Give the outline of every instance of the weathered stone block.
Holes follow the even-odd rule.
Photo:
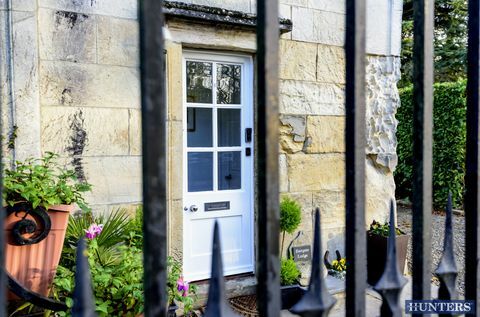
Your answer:
[[[11,3],[12,6],[12,10],[17,11],[35,11],[36,7],[36,0],[13,0]],[[0,0],[0,10],[7,10],[7,0]],[[1,20],[4,21],[6,20]]]
[[[135,68],[120,67],[114,66],[88,65],[84,65],[66,62],[45,62],[41,63],[40,74],[40,92],[42,105],[53,106],[61,105],[70,106],[99,107],[130,108],[139,108],[140,101],[139,84],[139,70]]]
[[[142,129],[141,122],[141,114],[140,110],[134,109],[129,109],[129,148],[129,155],[142,155],[142,134],[141,127]]]
[[[183,256],[183,204],[182,200],[172,200],[168,202],[169,209],[168,216],[168,245],[169,255],[173,257],[178,261],[182,262]]]
[[[97,18],[98,28],[98,34],[97,41],[98,63],[105,64],[128,66],[138,66],[139,62],[139,29],[138,22],[134,20],[120,19],[104,16],[100,16]]]
[[[397,146],[396,133],[397,121],[395,117],[396,110],[400,104],[400,99],[397,87],[397,83],[400,78],[400,59],[397,57],[387,57],[371,56],[368,58],[366,79],[367,89],[366,115],[367,145],[367,154],[371,154],[376,155],[376,163],[393,171],[397,165],[396,144]]]
[[[129,116],[128,109],[89,108],[64,107],[42,107],[41,114],[42,132],[41,136],[42,140],[42,149],[60,154],[64,156],[83,155],[87,156],[108,155],[129,155]]]
[[[280,154],[279,157],[279,190],[281,193],[286,192],[288,192],[289,188],[288,183],[288,173],[287,158],[285,154]]]
[[[314,30],[314,11],[311,9],[302,7],[292,6],[292,21],[293,25],[292,34],[292,39],[294,40],[310,42],[316,42],[316,36]],[[301,55],[296,57],[301,59]]]
[[[292,192],[318,191],[323,190],[343,190],[345,186],[345,181],[344,177],[345,173],[344,155],[340,154],[302,154],[298,153],[298,154],[288,156],[288,171],[290,190]]]
[[[310,0],[280,0],[280,3],[283,4],[295,6],[299,6],[306,7],[308,5],[309,1]]]
[[[344,87],[338,84],[318,83],[307,82],[287,80],[280,81],[280,112],[284,114],[333,115],[345,115],[344,96]]]
[[[315,9],[323,11],[333,12],[340,13],[345,13],[346,11],[346,5],[345,0],[338,0],[334,1],[324,0],[309,0],[309,7]]]
[[[344,139],[345,127],[345,118],[342,116],[307,116],[307,130],[308,146],[304,147],[307,153],[320,153],[341,152],[345,151]]]
[[[317,192],[313,193],[313,208],[319,208],[321,213],[321,222],[322,228],[336,228],[345,226],[345,191],[338,191],[324,190]]]
[[[74,0],[76,1],[68,0],[38,0],[39,7],[49,8],[54,9],[89,14],[93,13],[103,15],[135,19],[137,18],[137,0],[124,0],[120,1],[116,0]]]
[[[366,159],[366,182],[365,186],[366,190],[366,222],[367,228],[373,220],[384,222],[388,220],[388,218],[390,207],[390,201],[395,199],[395,184],[393,176],[393,173],[382,167],[374,163],[373,160],[368,157]]]
[[[319,11],[314,11],[314,18],[313,30],[314,36],[311,40],[319,43],[331,45],[342,46],[344,45],[345,37],[345,15],[333,12]]]
[[[32,48],[32,43],[37,43],[37,22],[35,12],[25,12],[15,11],[12,13],[13,21],[13,64],[14,77],[13,90],[14,88],[15,123],[19,128],[17,133],[17,137],[15,141],[16,159],[21,160],[31,156],[38,156],[40,153],[40,122],[39,99],[38,95],[39,91],[38,80],[38,57],[37,50]],[[7,90],[2,90],[2,94],[6,91]]]
[[[79,166],[84,170],[86,180],[93,185],[92,192],[86,196],[87,201],[93,204],[109,204],[136,203],[142,200],[142,188],[141,157],[135,156],[120,156],[116,157],[83,157]]]
[[[282,152],[289,153],[295,153],[301,151],[303,148],[303,144],[305,140],[306,118],[303,116],[281,115],[280,120],[281,123],[280,128],[280,148]]]
[[[193,45],[197,47],[219,50],[238,50],[250,52],[255,52],[256,48],[256,37],[254,32],[239,30],[234,28],[221,26],[207,26],[203,24],[198,24],[192,23],[188,24],[168,21],[168,28],[173,42]]]
[[[183,123],[180,121],[168,121],[169,133],[168,145],[169,157],[169,176],[168,174],[169,182],[169,195],[174,199],[183,199]]]
[[[45,9],[39,9],[38,13],[39,25],[39,50],[40,58],[46,60],[63,60],[77,62],[95,63],[96,59],[96,16],[79,13],[63,11],[56,11]]]
[[[315,44],[286,40],[280,40],[280,79],[291,79],[316,81],[316,61],[317,47]]]
[[[345,57],[344,48],[336,46],[326,45],[318,45],[317,62],[317,81],[321,82],[330,83],[336,83],[345,84]]]
[[[168,85],[167,84],[168,94],[168,120],[180,121],[183,120],[183,94],[177,92],[183,91],[183,72],[178,70],[183,69],[182,58],[182,45],[177,43],[167,42],[167,54],[166,59],[167,63]]]

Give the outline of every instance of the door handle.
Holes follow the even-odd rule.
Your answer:
[[[195,205],[191,205],[189,209],[190,212],[197,212],[198,211],[198,207]]]

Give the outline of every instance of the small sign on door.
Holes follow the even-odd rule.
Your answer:
[[[311,261],[311,249],[310,245],[305,245],[307,246],[302,246],[294,247],[292,248],[293,258],[294,256],[294,261],[299,262],[307,261]]]

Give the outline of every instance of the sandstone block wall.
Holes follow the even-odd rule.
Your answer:
[[[14,149],[4,149],[11,158],[21,159],[48,151],[58,152],[67,164],[75,168],[79,177],[94,184],[94,191],[88,198],[96,210],[107,210],[113,206],[138,204],[141,200],[141,159],[137,0],[14,0],[11,20],[6,9],[8,0],[0,0],[0,40],[7,45],[1,47],[0,64],[4,134],[7,138],[14,126],[19,126]],[[344,1],[320,0],[280,0],[280,15],[293,21],[293,31],[281,36],[280,43],[280,192],[297,199],[303,206],[303,220],[300,228],[306,241],[312,238],[312,212],[315,207],[321,208],[325,248],[343,250],[344,212],[344,127],[345,58],[343,48],[345,33],[345,14]],[[389,200],[394,198],[393,170],[396,164],[395,112],[399,102],[396,84],[399,78],[399,64],[402,0],[368,0],[367,47],[368,56],[367,79],[367,147],[366,151],[367,195],[367,222],[386,219]],[[169,83],[169,127],[170,209],[180,210],[182,206],[182,167],[178,162],[182,162],[182,106],[176,88],[181,87],[180,65],[182,45],[255,53],[255,34],[247,31],[234,31],[227,28],[171,22],[167,26],[171,39],[167,44],[167,68]],[[183,0],[185,2],[255,13],[256,0]],[[170,239],[174,253],[181,257],[182,218],[179,212],[170,214],[170,224],[176,228]]]
[[[141,197],[140,118],[137,1],[131,0],[72,1],[68,0],[14,0],[13,5],[13,46],[14,102],[9,99],[9,93],[3,99],[4,134],[8,134],[14,125],[19,127],[14,149],[9,150],[7,154],[16,159],[22,159],[48,151],[60,154],[64,162],[77,170],[77,176],[93,184],[93,192],[88,198],[95,210],[106,210],[116,205],[139,204]],[[8,37],[6,15],[7,1],[0,1],[2,36]],[[2,60],[2,68],[4,80],[8,79],[8,60]]]

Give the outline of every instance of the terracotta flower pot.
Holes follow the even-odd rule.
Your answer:
[[[76,205],[56,205],[49,208],[47,212],[51,220],[51,228],[47,236],[37,243],[20,245],[15,241],[13,233],[14,225],[26,215],[24,211],[9,214],[6,220],[5,225],[7,245],[5,262],[6,270],[18,281],[26,288],[42,295],[48,296],[59,262],[62,250],[70,213],[75,210]],[[44,227],[31,215],[27,215],[26,219],[34,221],[37,225],[35,232],[22,235],[22,237],[27,238],[34,237],[43,231]],[[9,293],[9,299],[16,299],[15,295]]]

